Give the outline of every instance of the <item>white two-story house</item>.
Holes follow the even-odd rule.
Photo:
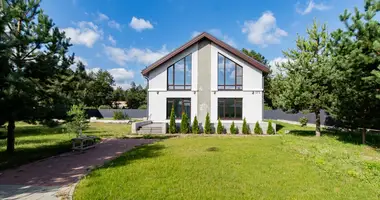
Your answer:
[[[233,121],[239,126],[245,117],[248,124],[253,124],[257,122],[261,122],[263,118],[263,73],[270,71],[266,66],[220,40],[209,34],[204,32],[194,38],[182,46],[165,56],[146,68],[142,72],[143,76],[146,77],[148,86],[148,119],[155,123],[168,123],[170,115],[171,109],[174,105],[175,114],[179,123],[182,112],[186,113],[192,121],[196,115],[199,123],[204,124],[207,113],[209,112],[211,123],[217,124],[219,117],[226,128]]]

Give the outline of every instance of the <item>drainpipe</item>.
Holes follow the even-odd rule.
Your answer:
[[[147,96],[146,95],[147,100],[147,108],[146,110],[147,114],[146,112],[147,119],[148,121],[150,117],[149,114],[149,90],[148,92],[149,88],[149,80],[147,76],[144,76],[147,81],[147,87],[146,85],[147,91],[146,90]]]

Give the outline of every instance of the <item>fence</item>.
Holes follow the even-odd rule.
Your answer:
[[[87,113],[89,117],[106,118],[112,118],[115,111],[120,111],[132,118],[140,118],[147,117],[147,110],[143,109],[89,109],[88,108]],[[281,110],[264,110],[264,119],[280,120],[284,120],[298,122],[300,117],[305,117],[307,118],[309,123],[315,124],[315,115],[312,113],[307,114],[299,113],[293,114],[284,112]],[[322,110],[321,113],[321,124],[326,125],[332,125],[334,124],[331,119],[327,114],[327,113]]]
[[[304,113],[297,113],[293,114],[291,113],[287,113],[281,110],[264,110],[264,119],[281,120],[293,121],[298,122],[300,117],[305,117],[308,119],[308,123],[315,124],[316,121],[314,113],[302,114]],[[320,114],[321,122],[322,125],[326,125],[330,126],[335,124],[331,118],[326,112],[322,110]]]
[[[114,113],[114,112],[119,111],[123,112],[125,116],[126,115],[127,115],[132,118],[142,118],[147,116],[147,110],[143,109],[90,109],[86,110],[87,114],[89,117],[106,118],[112,118]]]

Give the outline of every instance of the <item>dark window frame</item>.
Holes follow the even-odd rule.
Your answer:
[[[218,71],[217,76],[219,76],[219,56],[222,56],[223,58],[223,73],[224,77],[223,80],[224,84],[219,84],[219,77],[217,78],[218,82],[218,87],[217,85],[218,90],[227,91],[235,91],[235,90],[239,91],[243,90],[243,67],[239,65],[235,62],[220,53],[218,53],[217,61],[217,65]],[[230,85],[226,84],[226,59],[228,59],[235,64],[235,70],[234,68],[235,74],[234,80],[235,78],[235,84],[234,85]],[[237,73],[237,69],[238,67],[241,68],[241,75],[240,77]],[[237,84],[237,79],[238,77],[241,78],[241,84]],[[228,87],[234,87],[234,89],[230,88],[225,88]]]
[[[167,90],[174,91],[191,91],[192,81],[190,81],[190,85],[186,84],[186,69],[187,65],[186,62],[186,58],[192,54],[190,53],[177,61],[173,64],[168,67],[167,70]],[[184,84],[178,84],[180,85],[175,84],[175,64],[183,60],[184,62]],[[169,84],[169,68],[171,68],[172,66],[173,71],[172,80],[172,84]],[[191,79],[192,77],[192,69],[190,73],[191,75]],[[176,89],[176,88],[178,87],[182,87],[184,88]],[[192,59],[192,55],[190,58],[190,62]],[[192,68],[192,61],[191,63],[191,70]]]
[[[181,110],[181,115],[175,118],[177,121],[177,119],[181,119],[182,117],[182,113],[185,112],[185,100],[188,100],[190,103],[190,112],[188,116],[189,119],[191,119],[191,106],[192,106],[191,102],[191,98],[168,98],[166,100],[166,111],[167,119],[171,119],[170,118],[171,107],[169,112],[168,105],[169,101],[174,105],[175,100],[179,100],[180,99],[182,102],[182,107],[181,105],[182,112]]]
[[[217,113],[218,111],[217,116],[222,120],[241,120],[243,119],[243,98],[218,98],[218,102],[217,107],[218,108]],[[233,99],[234,101],[234,117],[230,118],[231,117],[226,117],[226,100],[228,99]],[[236,117],[237,111],[236,113],[237,106],[237,102],[240,102],[241,104],[241,114],[242,116],[239,118],[240,117]],[[223,103],[223,112],[224,116],[222,117],[220,116],[219,109],[220,104],[221,100]]]

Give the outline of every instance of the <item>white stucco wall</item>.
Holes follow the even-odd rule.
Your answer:
[[[218,98],[243,98],[243,118],[245,117],[248,123],[254,123],[263,119],[263,83],[262,72],[255,68],[228,52],[212,43],[211,50],[211,88],[211,110],[210,117],[212,123],[216,123],[218,118],[217,115],[217,106]],[[149,79],[149,87],[148,91],[149,99],[149,103],[148,107],[149,111],[148,119],[157,122],[169,122],[166,118],[166,98],[191,98],[191,120],[197,115],[197,108],[198,104],[197,93],[198,83],[197,78],[198,70],[203,70],[198,68],[198,45],[193,45],[193,46],[170,60],[161,66],[150,72],[148,79]],[[243,67],[243,91],[217,91],[217,80],[218,70],[217,65],[218,51],[222,54]],[[192,53],[192,87],[191,91],[167,91],[167,68],[180,59]],[[224,120],[223,123],[229,123],[229,120]],[[234,121],[237,123],[241,123],[241,121]]]
[[[167,122],[170,121],[166,119],[166,112],[167,98],[191,98],[191,120],[197,113],[197,97],[196,93],[197,87],[197,76],[196,76],[198,68],[198,48],[197,43],[183,52],[169,60],[169,61],[157,68],[150,73],[148,78],[149,80],[148,96],[149,100],[148,111],[149,109],[148,119],[157,122]],[[167,68],[179,60],[185,57],[190,54],[192,54],[192,87],[191,91],[167,91]]]
[[[211,97],[211,114],[210,112],[211,122],[215,123],[218,119],[217,114],[217,108],[218,98],[243,98],[243,118],[245,117],[248,123],[254,123],[257,121],[262,121],[263,117],[263,81],[262,72],[256,68],[252,67],[244,61],[240,59],[216,45],[212,43],[211,52],[212,57],[211,62],[211,68],[212,72],[211,81],[211,88],[212,92]],[[243,91],[217,91],[218,79],[218,53],[220,53],[233,61],[243,67]],[[232,122],[229,120],[223,120],[224,123]]]

